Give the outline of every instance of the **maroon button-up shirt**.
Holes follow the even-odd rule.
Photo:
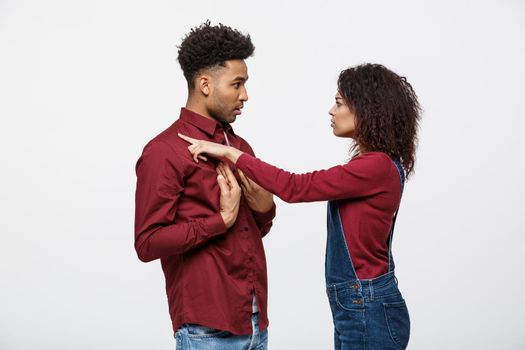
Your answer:
[[[175,331],[184,323],[193,323],[238,334],[252,334],[251,318],[253,297],[255,293],[259,311],[260,328],[264,331],[268,327],[267,308],[267,272],[262,237],[269,232],[275,213],[275,206],[268,213],[258,213],[251,210],[242,197],[238,216],[234,225],[228,231],[219,212],[219,189],[216,170],[218,162],[211,157],[206,161],[194,162],[187,148],[188,144],[177,136],[179,132],[194,138],[225,143],[225,132],[231,146],[253,155],[253,151],[247,142],[234,133],[230,125],[224,125],[183,108],[178,120],[146,145],[136,165],[137,181],[135,223],[135,246],[139,259],[146,262],[160,258],[166,281],[166,288],[172,325]]]

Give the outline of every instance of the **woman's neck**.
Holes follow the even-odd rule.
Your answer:
[[[354,157],[357,157],[364,154],[368,152],[368,150],[363,146],[359,144],[356,144],[355,153]]]

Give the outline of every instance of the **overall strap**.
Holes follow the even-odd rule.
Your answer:
[[[347,244],[339,212],[339,206],[337,201],[333,200],[328,202],[327,219],[327,238],[325,262],[325,276],[327,285],[357,280],[357,276],[352,261],[350,251]]]
[[[395,213],[393,217],[392,226],[389,235],[389,271],[393,271],[395,267],[395,266],[392,254],[392,243],[394,230],[398,212],[400,208],[398,208]],[[399,160],[393,160],[394,163],[399,174],[400,179],[401,195],[402,196],[404,188],[405,180],[406,178],[404,169],[401,164]]]

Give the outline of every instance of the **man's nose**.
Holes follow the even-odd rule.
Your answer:
[[[248,101],[248,97],[247,90],[244,88],[243,88],[239,97],[240,100],[244,102]]]

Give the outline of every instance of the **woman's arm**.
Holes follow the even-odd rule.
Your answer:
[[[231,161],[250,178],[267,190],[273,193],[285,201],[290,203],[319,201],[366,197],[384,190],[384,181],[386,177],[391,175],[391,161],[386,154],[376,152],[366,153],[344,165],[335,166],[331,168],[302,174],[295,174],[276,167],[231,147],[210,142],[193,139],[179,134],[180,137],[191,143],[188,148],[197,163],[203,153],[220,158],[226,158]]]
[[[300,174],[292,173],[269,164],[259,159],[246,154],[240,155],[235,166],[259,184],[285,201],[290,203],[359,198],[376,194],[385,190],[385,178],[390,175],[390,160],[387,156],[381,153],[372,154],[365,154],[344,165],[339,165],[326,169]]]

